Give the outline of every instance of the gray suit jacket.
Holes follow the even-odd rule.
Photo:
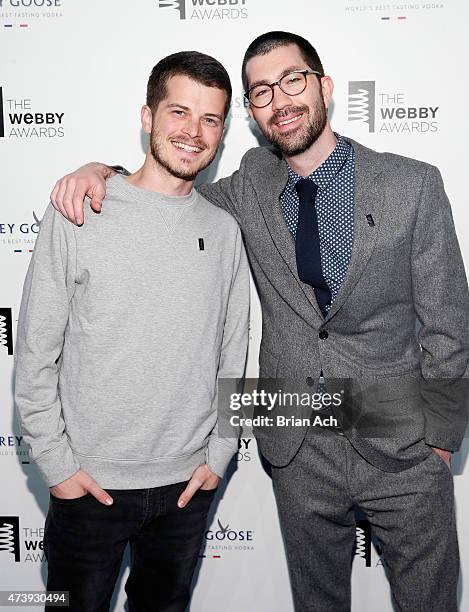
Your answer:
[[[336,411],[353,446],[372,464],[386,471],[400,471],[418,463],[431,452],[429,446],[458,450],[466,427],[466,387],[469,357],[469,297],[466,276],[447,197],[438,169],[426,163],[388,153],[379,153],[350,140],[356,154],[353,249],[347,276],[327,317],[323,317],[311,288],[298,279],[294,241],[283,218],[278,199],[288,180],[286,163],[274,149],[259,147],[247,151],[234,175],[199,189],[207,199],[230,212],[240,224],[262,307],[262,339],[260,351],[260,377],[285,379],[287,388],[311,392],[322,368],[329,390],[345,390],[342,406]],[[257,428],[255,432],[262,453],[275,466],[286,465],[296,453],[305,435],[306,427],[288,427],[281,431],[277,428]]]

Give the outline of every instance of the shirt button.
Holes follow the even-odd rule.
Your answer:
[[[327,339],[329,335],[327,331],[328,330],[321,330],[319,333],[319,338],[323,340]]]

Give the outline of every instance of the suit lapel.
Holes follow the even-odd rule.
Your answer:
[[[270,168],[260,169],[261,172],[267,172],[269,177],[269,188],[266,192],[262,193],[256,190],[260,209],[274,244],[279,253],[289,269],[302,293],[319,316],[324,319],[315,297],[314,290],[299,279],[297,269],[295,243],[284,219],[280,204],[280,196],[286,186],[288,179],[288,174],[286,164],[283,160],[277,158],[275,169],[272,166],[272,159],[270,154],[269,164]]]
[[[346,276],[332,307],[328,314],[326,321],[331,319],[341,308],[357,283],[364,271],[375,245],[381,219],[384,201],[385,189],[384,173],[381,167],[377,162],[377,154],[353,141],[350,141],[354,148],[355,156],[355,179],[353,245],[351,258]],[[370,226],[366,215],[371,215],[375,226]]]
[[[384,172],[377,153],[350,139],[346,139],[352,144],[355,154],[354,232],[351,258],[346,276],[332,307],[325,320],[330,320],[342,307],[363,273],[374,248],[378,234],[384,204],[385,188]],[[278,153],[266,147],[263,152],[263,162],[256,167],[258,179],[253,181],[262,215],[275,246],[296,281],[296,285],[320,318],[324,319],[315,297],[314,290],[299,279],[297,271],[295,242],[286,224],[281,210],[279,198],[288,180],[286,164]],[[372,215],[374,226],[370,226],[366,215]],[[268,177],[268,189],[266,189],[266,177]]]

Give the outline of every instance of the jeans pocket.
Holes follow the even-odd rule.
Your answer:
[[[218,487],[217,487],[213,489],[203,489],[199,488],[196,492],[195,495],[199,494],[200,495],[208,495],[210,496],[215,494],[218,489]]]
[[[86,494],[75,498],[61,498],[54,496],[51,492],[50,495],[50,501],[56,504],[71,505],[72,505],[93,497],[88,491]]]

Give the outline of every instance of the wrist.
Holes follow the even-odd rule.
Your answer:
[[[102,168],[100,168],[100,172],[105,180],[107,180],[112,177],[116,175],[118,172],[118,167],[113,167],[105,165],[102,165]]]
[[[84,165],[80,168],[80,171],[84,171],[88,176],[91,173],[96,174],[106,180],[114,176],[117,172],[117,167],[112,167],[102,163],[98,162],[91,162]]]

